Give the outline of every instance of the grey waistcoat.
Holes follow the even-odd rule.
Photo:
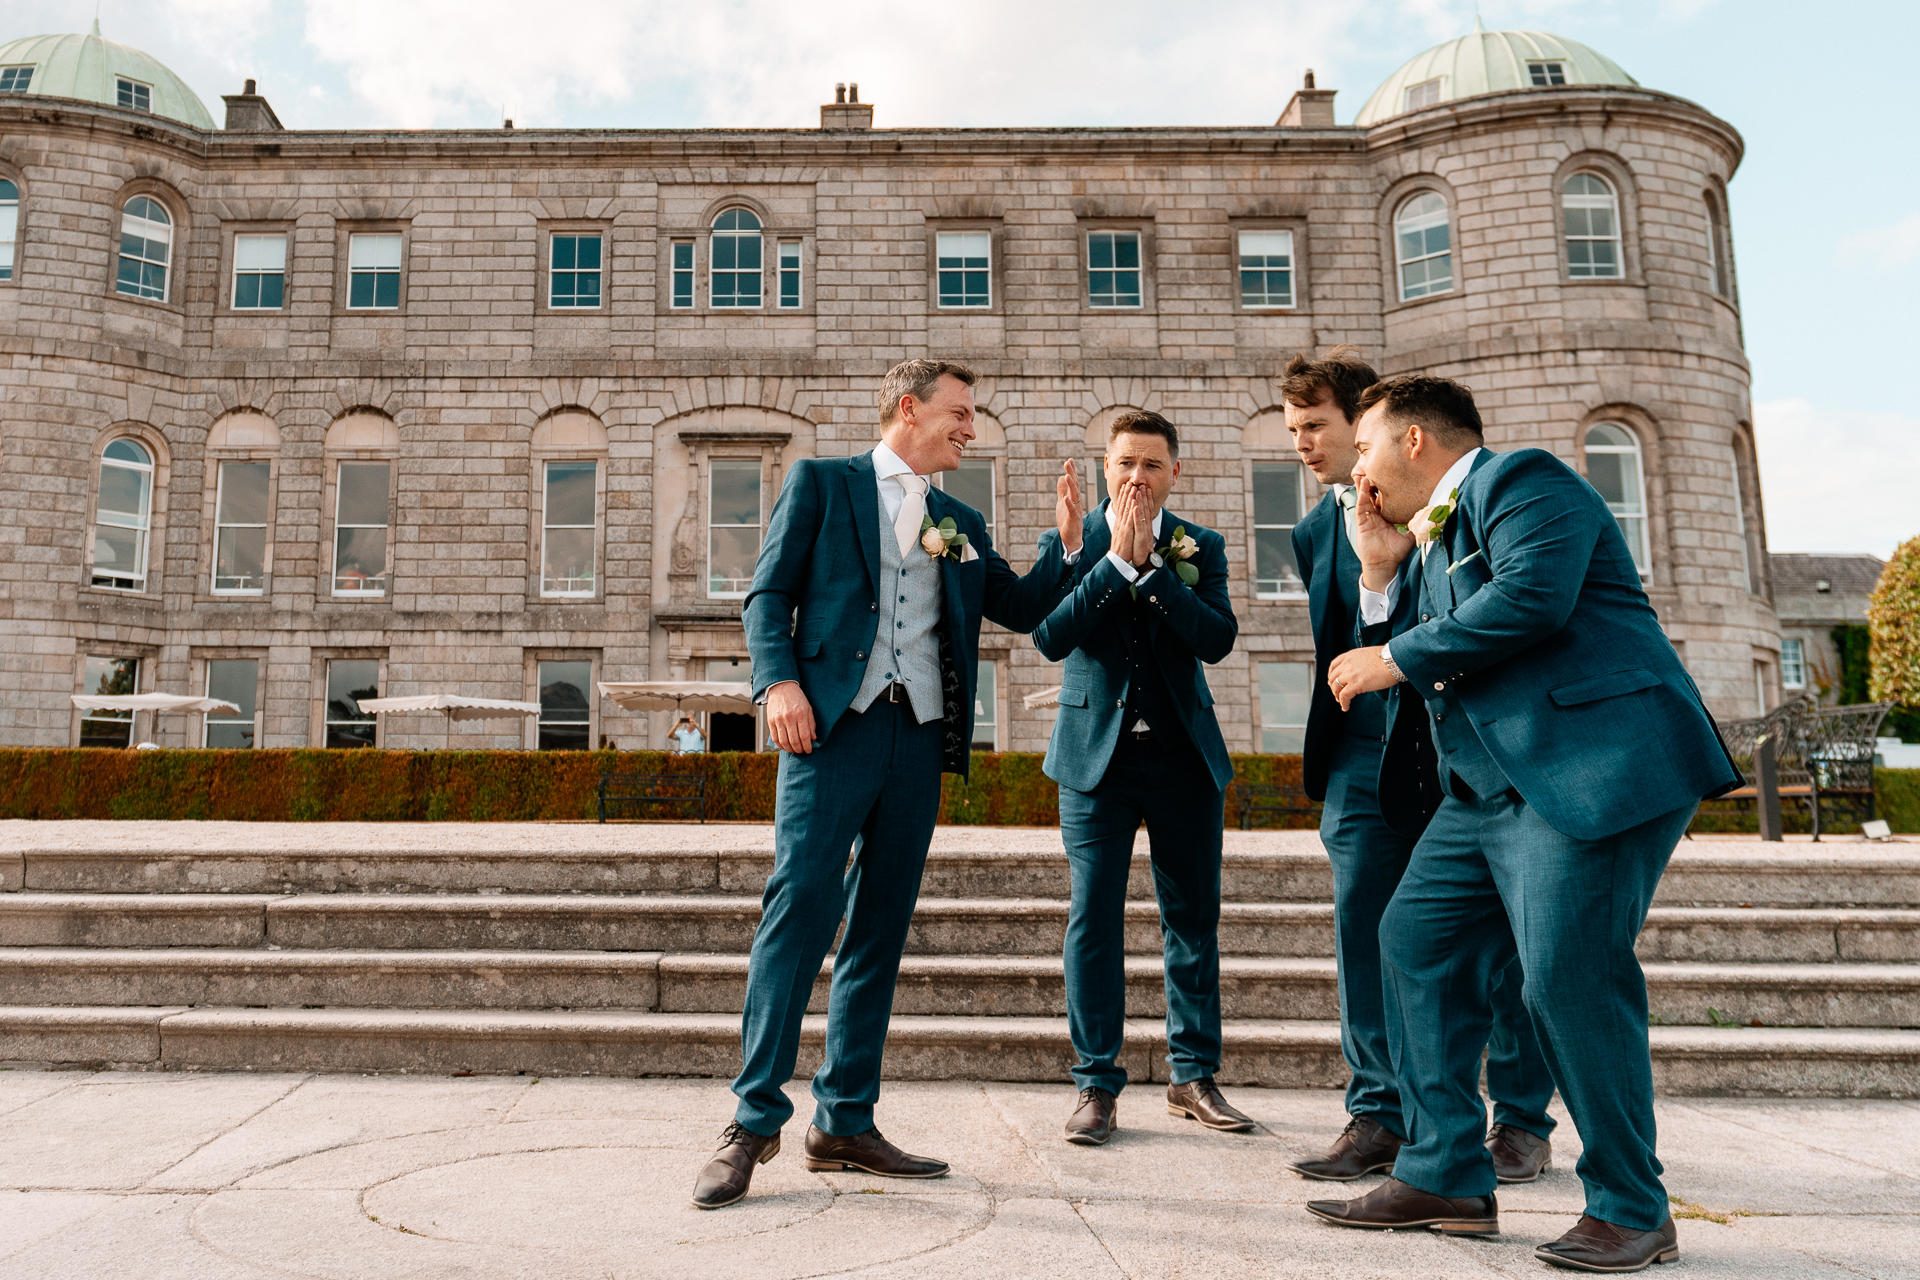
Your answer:
[[[916,544],[903,558],[882,502],[879,527],[880,583],[877,595],[879,622],[862,684],[850,705],[855,712],[865,712],[894,680],[905,680],[916,719],[923,724],[942,718],[944,709],[937,629],[943,617],[943,574],[940,566]]]

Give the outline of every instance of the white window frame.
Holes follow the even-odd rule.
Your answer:
[[[23,94],[31,92],[31,83],[38,64],[15,64],[0,67],[0,93],[18,93]]]
[[[1527,61],[1528,76],[1531,87],[1562,87],[1567,84],[1564,59],[1536,59]]]
[[[757,214],[741,206],[733,206],[716,215],[709,228],[709,308],[731,312],[764,309],[766,291],[765,228]],[[758,266],[751,268],[738,266],[740,251],[749,241],[753,243]],[[740,281],[748,276],[757,277],[757,287],[751,303],[737,301],[745,295],[740,291]],[[718,251],[722,240],[731,241],[734,266],[722,267],[717,264],[721,256]],[[729,277],[736,287],[731,300],[722,302],[718,291],[722,277]],[[724,229],[719,224],[735,215],[752,220],[752,228],[731,227]]]
[[[584,750],[593,750],[596,744],[593,736],[594,714],[592,691],[594,687],[594,661],[590,658],[535,658],[534,663],[534,692],[532,700],[540,705],[541,711],[535,718],[533,729],[533,750],[560,750],[565,748],[542,746],[540,740],[542,730],[550,725],[584,728],[586,737]],[[549,682],[543,679],[543,669],[549,665],[558,665],[563,663],[587,666],[587,714],[585,720],[547,719],[547,709],[542,696],[543,690]]]
[[[751,578],[751,568],[747,582],[738,590],[714,590],[713,562],[714,530],[724,528],[752,528],[759,532],[762,547],[764,543],[766,518],[764,462],[760,459],[732,458],[716,458],[709,461],[707,504],[708,523],[706,588],[705,597],[709,599],[743,599],[748,594]],[[758,519],[752,524],[719,523],[714,518],[712,490],[716,469],[721,467],[734,468],[753,468],[758,478],[756,497]]]
[[[0,178],[0,282],[13,280],[15,273],[15,264],[18,235],[18,218],[20,199],[18,187],[11,180]]]
[[[606,238],[602,232],[561,230],[549,233],[548,309],[570,312],[603,309],[605,297],[605,266]],[[562,269],[556,263],[558,243],[563,239],[575,241],[576,264],[578,252],[578,242],[588,240],[595,241],[598,265],[589,269],[576,266]],[[590,275],[594,277],[596,300],[589,304],[576,301],[562,301],[555,292],[557,278],[561,273],[575,277],[576,288],[573,297],[578,299],[578,278]]]
[[[951,493],[948,483],[949,477],[959,474],[959,470],[985,468],[989,483],[988,500],[991,508],[982,512],[990,536],[997,528],[997,518],[999,501],[998,466],[994,456],[981,455],[962,459],[961,469],[951,473],[936,473],[935,482],[942,491]]]
[[[1103,228],[1087,231],[1085,237],[1087,306],[1103,310],[1142,310],[1145,306],[1145,237],[1139,230]],[[1125,240],[1132,240],[1135,250],[1136,264],[1132,267],[1113,266],[1097,269],[1093,263],[1093,245],[1100,237],[1106,237],[1111,244],[1113,260],[1117,265],[1119,245]],[[1114,277],[1113,300],[1104,301],[1093,291],[1095,273],[1109,274]],[[1133,276],[1132,302],[1117,301],[1129,292],[1121,288],[1121,279],[1129,275]]]
[[[361,599],[379,599],[387,596],[391,575],[393,558],[392,515],[392,470],[394,463],[389,459],[343,459],[335,464],[335,511],[332,586],[332,596],[336,598]],[[368,578],[368,582],[377,582],[379,586],[357,589],[343,589],[339,572],[342,535],[346,530],[380,528],[386,535],[383,571],[377,578]],[[386,519],[382,524],[348,524],[341,521],[340,516],[344,493],[344,476],[348,468],[378,466],[387,468],[388,487],[382,498]]]
[[[935,305],[940,310],[989,310],[993,307],[992,231],[975,229],[971,230],[937,231],[935,237]],[[986,284],[984,298],[979,302],[967,301],[971,296],[965,277],[975,274],[984,275]],[[946,299],[948,292],[943,282],[947,276],[960,278],[955,294],[961,301],[949,303]],[[978,254],[970,251],[976,248],[982,249]]]
[[[994,752],[1001,750],[1001,725],[998,711],[1001,676],[998,656],[980,656],[976,663],[975,717],[970,750],[983,750]],[[983,748],[979,744],[983,726],[989,730],[989,745]],[[982,676],[986,677],[985,688],[982,684]]]
[[[211,658],[204,661],[203,684],[204,696],[214,697],[212,676],[216,664],[222,662],[246,662],[254,667],[255,712],[252,717],[230,716],[215,712],[208,712],[202,716],[202,749],[252,749],[260,746],[261,717],[259,713],[258,694],[259,658]],[[210,741],[212,727],[250,723],[253,741],[244,748],[213,748]]]
[[[261,521],[257,523],[228,521],[224,517],[224,501],[227,491],[227,468],[231,466],[245,466],[265,468],[267,477],[267,500],[269,512],[271,507],[272,464],[265,459],[216,459],[216,480],[213,559],[209,581],[212,594],[224,596],[264,596],[271,551],[268,511],[263,511]],[[255,529],[262,530],[261,574],[258,587],[222,587],[219,573],[222,532],[229,529]]]
[[[1720,297],[1731,300],[1733,295],[1730,255],[1727,244],[1728,231],[1726,221],[1725,206],[1714,192],[1708,191],[1703,200],[1708,219],[1707,262],[1710,287]]]
[[[600,464],[597,459],[560,458],[542,460],[542,535],[540,555],[541,598],[593,598],[598,592],[597,568],[599,547],[598,533]],[[585,525],[566,525],[550,523],[547,507],[551,496],[552,468],[557,466],[592,468],[594,494],[590,522]],[[592,537],[589,554],[590,571],[584,588],[554,588],[554,581],[577,583],[579,579],[548,579],[547,540],[554,529],[587,529]]]
[[[398,231],[350,232],[348,239],[347,310],[362,312],[397,312],[400,308],[405,247],[403,233]],[[370,252],[375,242],[390,241],[394,244],[394,262],[390,265],[383,262],[361,266],[357,260],[363,243]],[[363,276],[372,278],[375,302],[357,306],[353,301],[354,280]],[[379,277],[391,274],[394,282],[394,302],[390,305],[378,304]]]
[[[1753,571],[1753,562],[1749,546],[1750,534],[1744,510],[1744,486],[1739,446],[1736,442],[1732,450],[1732,481],[1735,513],[1743,583],[1750,594],[1760,595],[1760,585]]]
[[[783,310],[796,310],[804,307],[804,275],[802,265],[802,243],[797,240],[781,240],[776,242],[776,307]],[[789,301],[788,283],[792,285],[791,301]]]
[[[85,742],[87,720],[103,721],[126,726],[128,748],[134,747],[138,713],[130,711],[120,712],[92,709],[81,711],[80,742]],[[141,658],[116,655],[83,654],[81,669],[81,694],[93,694],[95,690],[86,685],[87,664],[96,660],[106,662],[131,662],[133,666],[133,694],[140,693],[144,663]]]
[[[285,308],[285,292],[287,236],[285,232],[236,234],[234,238],[233,269],[230,298],[232,310],[259,311],[277,311]],[[281,302],[270,306],[259,303],[243,304],[240,299],[240,284],[243,277],[263,278],[269,276],[279,276],[281,283]],[[279,267],[270,269],[262,266],[243,264],[244,246],[266,241],[279,241]]]
[[[151,114],[153,85],[124,76],[116,76],[116,105],[121,108]]]
[[[321,747],[327,749],[355,749],[351,748],[333,748],[329,740],[331,727],[336,724],[373,724],[373,741],[367,745],[378,748],[381,744],[380,713],[375,713],[370,720],[364,717],[337,720],[330,717],[331,701],[328,695],[332,685],[332,667],[338,662],[372,662],[375,666],[375,698],[381,697],[384,678],[381,661],[376,658],[327,658],[322,668],[321,709]]]
[[[1799,638],[1788,637],[1781,640],[1781,682],[1783,688],[1798,690],[1807,686],[1804,641]]]
[[[146,590],[150,553],[150,539],[157,466],[152,449],[145,442],[124,435],[108,443],[107,450],[124,440],[139,450],[147,460],[143,463],[108,457],[104,449],[99,464],[101,474],[96,479],[94,526],[133,531],[136,535],[134,558],[137,575],[102,574],[95,567],[95,558],[91,544],[89,554],[90,586],[101,589],[138,592]],[[110,466],[142,475],[142,510],[137,513],[107,512],[100,504],[105,479],[104,472]]]
[[[1393,220],[1394,251],[1398,297],[1403,303],[1454,291],[1456,279],[1450,219],[1450,202],[1442,192],[1424,188],[1407,196],[1396,209]],[[1420,285],[1417,292],[1410,292],[1407,271],[1411,267],[1432,262],[1443,257],[1447,259],[1447,273],[1444,286],[1435,286],[1430,278]],[[1427,234],[1435,225],[1446,230],[1446,247],[1436,251],[1428,248]],[[1422,253],[1407,255],[1404,237],[1415,232],[1420,234]],[[1437,210],[1430,207],[1418,214],[1411,212],[1415,205],[1430,198],[1438,203]]]
[[[1293,751],[1275,751],[1268,747],[1267,734],[1273,732],[1296,732],[1304,743],[1306,725],[1305,718],[1298,722],[1272,720],[1263,691],[1262,669],[1269,666],[1280,667],[1298,667],[1304,670],[1306,685],[1306,703],[1310,708],[1313,685],[1316,675],[1314,664],[1311,660],[1256,657],[1254,676],[1256,700],[1259,704],[1258,749],[1262,754],[1298,754],[1298,747]]]
[[[140,194],[129,198],[122,207],[119,236],[116,245],[116,265],[115,290],[120,295],[150,301],[167,302],[170,287],[174,224],[170,210],[156,197]],[[159,283],[157,292],[148,284],[144,271],[135,287],[129,289],[122,273],[128,262],[138,263],[144,268],[159,268]],[[129,230],[139,236],[143,249],[141,254],[128,254],[125,250]],[[160,212],[162,220],[154,220],[145,213],[132,213],[134,205],[142,201]],[[151,246],[158,243],[164,256],[157,258],[151,256]],[[150,234],[150,229],[158,229],[159,235]]]
[[[1403,112],[1411,112],[1421,110],[1439,104],[1444,98],[1444,77],[1435,77],[1406,87],[1403,96]]]
[[[1250,480],[1255,489],[1249,492],[1255,503],[1254,530],[1256,534],[1249,547],[1251,554],[1250,574],[1255,600],[1305,599],[1308,595],[1303,580],[1297,588],[1289,589],[1283,579],[1274,590],[1263,589],[1263,583],[1273,580],[1259,578],[1258,551],[1258,533],[1264,530],[1285,531],[1289,536],[1298,523],[1259,523],[1257,490],[1259,469],[1266,467],[1284,467],[1293,470],[1295,490],[1295,510],[1302,518],[1305,512],[1304,471],[1302,464],[1281,459],[1254,459],[1252,463],[1254,470]]]
[[[1635,474],[1635,483],[1630,497],[1636,505],[1633,510],[1618,510],[1612,502],[1607,504],[1618,522],[1637,520],[1637,538],[1623,526],[1622,531],[1641,578],[1651,576],[1650,525],[1646,495],[1646,466],[1639,434],[1627,423],[1608,420],[1588,424],[1582,435],[1582,450],[1589,460],[1596,454],[1632,457]],[[1591,433],[1602,426],[1613,428],[1625,434],[1630,443],[1625,445],[1591,443]],[[1736,473],[1736,504],[1738,499]]]
[[[1562,229],[1569,279],[1623,279],[1625,272],[1619,201],[1617,192],[1612,182],[1599,173],[1585,170],[1569,175],[1562,183],[1561,195]],[[1604,210],[1612,229],[1609,235],[1574,234],[1567,222],[1576,209],[1590,214]],[[1612,269],[1604,274],[1596,271],[1590,254],[1584,269],[1573,261],[1575,243],[1589,245],[1612,244]],[[1573,193],[1567,189],[1580,179],[1596,182],[1604,189],[1604,197],[1589,192]]]
[[[1249,229],[1238,232],[1237,239],[1238,284],[1241,308],[1247,310],[1268,310],[1293,309],[1296,305],[1296,274],[1294,233],[1289,229]],[[1248,254],[1249,241],[1252,236],[1284,241],[1285,253]],[[1284,295],[1277,297],[1268,286],[1274,272],[1285,272],[1286,284]],[[1258,293],[1262,301],[1249,301],[1250,293],[1246,285],[1249,273],[1261,276],[1262,286]],[[1260,259],[1260,265],[1250,266],[1249,261],[1254,258]],[[1274,258],[1282,259],[1284,265],[1274,266]]]
[[[691,310],[695,308],[696,284],[695,242],[690,240],[674,240],[669,242],[669,271],[670,283],[669,308],[673,310]]]

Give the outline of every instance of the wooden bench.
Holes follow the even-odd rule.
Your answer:
[[[1238,819],[1241,830],[1251,830],[1255,814],[1276,814],[1286,816],[1313,816],[1318,808],[1317,804],[1309,799],[1300,785],[1290,784],[1250,783],[1236,778],[1234,785]]]
[[[601,823],[607,822],[610,811],[642,806],[663,806],[680,810],[680,816],[704,822],[706,805],[705,798],[706,774],[688,773],[614,773],[601,776],[598,787],[598,818]]]

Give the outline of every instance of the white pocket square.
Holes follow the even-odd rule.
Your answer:
[[[965,564],[980,559],[978,553],[970,542],[961,548],[960,563]]]

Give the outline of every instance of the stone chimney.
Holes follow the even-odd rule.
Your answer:
[[[1304,86],[1294,94],[1276,122],[1276,128],[1336,128],[1333,101],[1337,91],[1316,89],[1314,71],[1310,69],[1305,72]]]
[[[857,83],[840,83],[835,85],[835,101],[821,106],[821,129],[868,130],[872,127],[873,108],[871,104],[860,104]]]
[[[246,79],[242,94],[222,96],[226,106],[225,130],[232,132],[249,132],[282,131],[284,127],[265,98],[256,93],[256,80]]]

